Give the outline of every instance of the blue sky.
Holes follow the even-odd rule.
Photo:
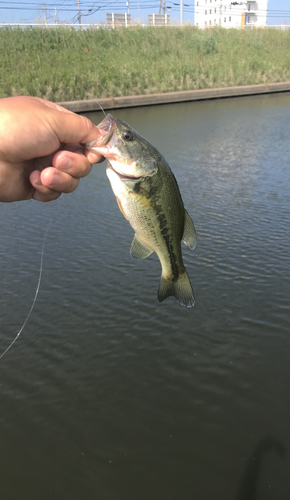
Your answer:
[[[40,3],[35,0],[18,0],[6,1],[0,0],[0,22],[14,23],[17,22],[34,22],[37,17],[44,17],[43,3]],[[100,1],[81,0],[81,11],[83,14],[82,23],[106,22],[106,12],[127,12],[126,0],[108,0]],[[77,0],[46,0],[47,15],[49,22],[54,22],[57,16],[61,20],[71,21],[77,17]],[[290,26],[290,0],[269,0],[268,5],[268,24],[274,25],[286,23]],[[130,0],[130,7],[131,17],[137,19],[140,17],[146,23],[148,13],[158,13],[160,0]],[[179,21],[180,17],[180,13],[179,0],[166,0],[166,6],[171,7],[171,11],[167,10],[172,21]],[[184,0],[184,3],[189,6],[184,6],[184,22],[194,22],[194,0]],[[100,5],[102,9],[96,10]]]

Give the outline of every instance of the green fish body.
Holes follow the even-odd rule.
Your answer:
[[[96,150],[104,155],[108,160],[107,174],[121,211],[136,232],[131,247],[131,257],[144,259],[155,252],[160,260],[162,271],[158,293],[158,298],[160,302],[173,295],[180,304],[189,307],[194,306],[194,296],[188,275],[182,260],[181,241],[185,243],[189,249],[193,251],[196,245],[196,233],[191,219],[184,207],[177,182],[167,162],[154,146],[136,132],[127,124],[108,115],[98,127],[102,134],[102,138],[97,143],[88,145],[92,149]]]

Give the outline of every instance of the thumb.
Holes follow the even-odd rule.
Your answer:
[[[60,143],[86,143],[98,139],[101,135],[97,127],[89,119],[84,116],[76,114],[58,106],[58,109],[53,110],[51,115],[52,121],[51,125]]]

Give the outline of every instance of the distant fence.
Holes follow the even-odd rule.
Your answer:
[[[23,28],[28,27],[54,28],[58,28],[60,27],[65,28],[86,29],[97,29],[101,27],[106,28],[108,28],[107,27],[106,23],[83,24],[69,24],[65,23],[61,24],[51,23],[0,23],[0,28],[7,27],[19,27]]]
[[[75,24],[59,23],[60,24],[52,23],[0,23],[0,28],[11,27],[19,27],[24,29],[30,27],[53,28],[58,28],[60,27],[69,29],[73,28],[78,30],[81,29],[85,30],[88,29],[100,29],[98,28],[111,29],[118,26],[104,23],[78,24],[80,23]],[[241,27],[239,26],[233,29],[252,29],[256,28],[263,29],[278,29],[285,30],[290,28],[290,25],[275,25],[257,26],[249,24]],[[150,19],[148,24],[133,24],[133,22],[122,25],[129,28],[139,25],[143,27],[152,26],[158,27],[159,26],[170,26],[170,19],[163,24],[151,23]],[[215,26],[208,27],[204,27],[196,26],[196,28],[210,30],[215,29]],[[171,27],[180,27],[180,24],[177,22],[171,25]],[[224,27],[223,29],[229,29]]]
[[[165,26],[170,24],[170,15],[166,14],[148,14],[148,25],[151,26]]]
[[[271,28],[278,29],[283,29],[281,30],[289,29],[290,27],[290,25],[284,25],[286,24],[278,25],[270,25],[260,26],[256,26],[253,24],[248,24],[244,26],[239,27],[242,29],[242,28],[249,29],[257,28],[262,29],[267,29]]]
[[[130,14],[124,13],[107,13],[107,26],[110,28],[120,27],[123,26],[127,27],[132,25],[131,21],[131,17]]]

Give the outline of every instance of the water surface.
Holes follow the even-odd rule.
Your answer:
[[[177,178],[186,208],[194,220],[199,243],[193,254],[184,246],[184,260],[195,291],[196,305],[191,309],[182,308],[172,297],[160,305],[156,299],[161,265],[154,255],[143,261],[131,259],[129,253],[133,232],[119,210],[105,173],[105,163],[96,166],[75,192],[47,205],[32,201],[1,205],[0,242],[1,281],[0,300],[0,352],[4,351],[23,323],[31,305],[37,284],[42,242],[49,223],[53,217],[45,245],[42,282],[35,308],[23,332],[13,347],[0,362],[0,440],[1,489],[3,499],[104,500],[246,500],[289,499],[290,405],[289,269],[290,225],[290,96],[285,95],[178,104],[116,111],[114,115],[128,122],[155,145],[168,160]],[[90,115],[96,124],[103,118],[99,112]]]

